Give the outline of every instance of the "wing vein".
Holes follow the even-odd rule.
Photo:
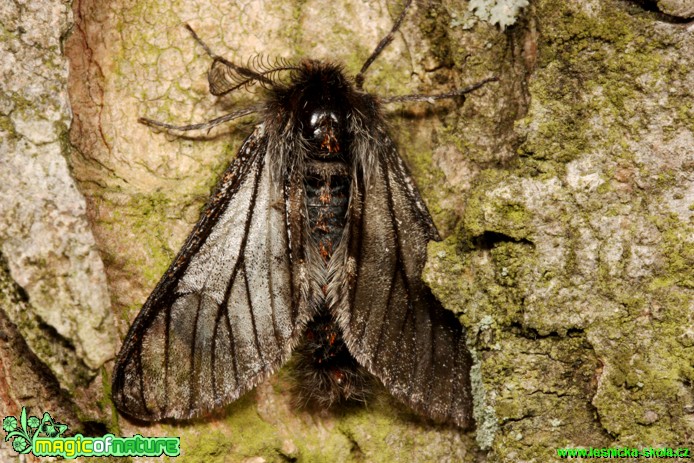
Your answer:
[[[225,319],[229,333],[230,345],[232,352],[232,356],[234,371],[235,386],[239,385],[238,369],[238,365],[236,357],[236,349],[233,330],[229,315],[228,305],[232,290],[238,273],[239,267],[242,262],[248,237],[248,233],[253,214],[253,208],[249,206],[248,212],[244,226],[244,232],[239,251],[239,256],[235,264],[225,290],[224,297],[219,309],[224,311]],[[261,157],[257,161],[260,165],[256,167],[257,169],[255,174],[253,190],[251,197],[251,203],[254,203],[258,189],[258,181],[259,175],[262,170],[263,158]]]
[[[136,367],[139,378],[140,398],[142,402],[143,408],[148,414],[152,414],[150,410],[146,403],[144,391],[144,384],[142,364],[141,355],[142,357],[142,340],[141,338],[139,343],[138,341],[137,356],[137,362]]]
[[[196,345],[198,333],[198,324],[200,312],[203,301],[203,292],[201,291],[199,295],[195,315],[193,322],[193,330],[190,348],[191,348],[190,363],[190,373],[187,377],[191,383],[191,391],[189,397],[189,402],[188,406],[189,410],[193,409],[195,401],[197,398],[198,388],[194,385],[199,383],[198,379],[199,371],[196,375]],[[203,285],[203,291],[205,288]]]
[[[217,391],[216,364],[216,344],[219,322],[221,318],[221,306],[218,306],[214,325],[212,338],[211,343],[211,378],[212,390],[215,400],[216,404],[218,396]]]
[[[363,210],[366,196],[366,190],[364,194],[360,194],[360,204],[362,211],[358,214],[359,220],[358,242],[353,243],[352,249],[356,249],[355,257],[356,263],[361,263],[362,259],[362,246],[365,223]],[[349,295],[349,319],[346,323],[350,326],[354,316],[356,296],[358,292],[360,278],[355,279],[354,287]],[[363,340],[363,336],[366,326],[366,321],[365,323],[359,338]],[[371,311],[371,306],[369,306],[366,320],[370,317]],[[359,185],[364,185],[364,182],[360,182]],[[351,237],[349,238],[353,239],[355,238]]]
[[[260,346],[260,341],[258,335],[256,320],[251,299],[250,292],[250,285],[248,279],[248,272],[244,258],[243,265],[243,274],[244,282],[246,293],[247,302],[250,314],[252,328],[254,337],[254,341],[255,347],[260,357],[262,363],[265,363],[264,355]]]
[[[398,272],[397,262],[393,269],[390,283],[388,295],[386,301],[385,308],[383,311],[383,316],[380,325],[379,332],[379,336],[377,342],[377,347],[373,353],[373,358],[374,366],[378,363],[378,359],[380,358],[378,354],[382,347],[382,343],[384,335],[387,317],[390,306],[393,291]],[[366,327],[366,323],[364,326],[364,332]],[[362,331],[362,338],[364,334]]]
[[[238,365],[236,355],[236,348],[233,333],[232,326],[229,317],[228,310],[222,310],[224,311],[226,326],[229,333],[229,337],[231,354],[232,362],[234,373],[234,386],[238,385],[239,381],[238,370]]]
[[[266,240],[265,253],[265,258],[268,263],[268,281],[269,297],[271,313],[271,317],[273,328],[273,332],[278,350],[279,351],[283,350],[281,348],[279,330],[277,326],[275,293],[274,288],[272,251],[271,246],[268,246]],[[272,204],[270,207],[270,213],[272,213]]]
[[[239,256],[236,262],[225,291],[224,297],[221,306],[225,313],[226,321],[229,332],[230,342],[231,348],[233,352],[232,356],[234,367],[235,386],[239,385],[238,369],[238,365],[236,357],[236,348],[234,340],[234,335],[229,316],[228,304],[240,265],[244,265],[244,276],[247,272],[245,270],[245,259],[244,259],[248,235],[253,216],[254,205],[257,195],[259,184],[259,179],[264,162],[264,158],[256,154],[258,157],[255,175],[252,194],[250,200],[251,207],[248,208],[248,212],[244,226],[244,231],[242,240],[239,249]],[[247,291],[247,297],[250,305],[250,295]],[[248,292],[248,285],[246,279],[246,289]]]
[[[166,323],[164,338],[164,381],[165,397],[169,397],[169,390],[170,392],[169,383],[169,364],[170,352],[169,348],[170,336],[171,312],[171,305],[167,304],[165,315],[165,325]],[[165,414],[168,409],[168,401],[165,401],[165,407],[163,413]]]
[[[388,167],[388,163],[383,160],[382,165],[386,187],[389,213],[395,236],[396,260],[395,270],[401,275],[403,287],[405,294],[407,308],[400,327],[399,334],[398,345],[401,345],[401,341],[405,333],[404,329],[408,318],[412,317],[413,301],[411,290],[405,271],[401,241],[400,231],[397,220],[395,216],[395,207],[390,180],[390,171]],[[412,378],[417,378],[418,362],[414,354],[411,358],[416,359],[413,363],[413,371]],[[412,343],[416,352],[417,338],[417,332],[414,328]],[[412,381],[407,381],[408,392],[412,387]],[[396,170],[395,175],[399,174]],[[381,327],[383,329],[384,322]]]

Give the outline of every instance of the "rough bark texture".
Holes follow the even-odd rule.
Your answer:
[[[208,94],[205,74],[210,60],[182,27],[188,22],[217,53],[242,63],[257,53],[294,59],[308,57],[341,62],[354,75],[402,7],[395,1],[236,2],[137,0],[14,1],[1,4],[0,118],[0,415],[16,415],[23,404],[36,413],[48,411],[75,429],[182,436],[183,461],[408,461],[552,461],[559,446],[682,446],[691,441],[694,430],[694,176],[694,32],[686,22],[693,14],[686,1],[594,1],[522,0],[417,2],[395,41],[369,71],[365,88],[380,95],[447,91],[495,74],[501,79],[470,96],[462,107],[453,102],[392,107],[393,130],[445,241],[431,244],[426,279],[444,305],[459,315],[477,364],[474,371],[477,429],[469,434],[424,422],[383,393],[363,408],[320,414],[294,411],[289,404],[286,369],[214,418],[185,425],[139,426],[115,415],[109,401],[110,370],[116,345],[189,231],[214,182],[251,128],[248,120],[183,139],[155,133],[136,122],[138,115],[173,123],[201,122],[262,97],[245,91],[219,101]],[[1,442],[0,459],[9,459],[13,453]]]
[[[0,418],[10,415],[18,416],[22,406],[27,406],[34,415],[47,409],[70,422],[73,432],[92,428],[91,419],[101,419],[104,392],[100,381],[104,363],[115,356],[116,338],[104,270],[87,217],[86,203],[69,171],[67,134],[71,118],[67,89],[68,67],[61,43],[73,23],[69,2],[41,1],[3,1],[0,7],[0,178]],[[7,461],[12,453],[10,443],[0,443],[0,460]]]

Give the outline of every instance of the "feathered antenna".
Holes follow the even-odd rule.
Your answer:
[[[246,87],[256,82],[271,87],[275,84],[274,78],[280,71],[289,71],[299,69],[285,58],[279,58],[273,62],[260,55],[253,56],[245,66],[238,65],[214,53],[210,48],[197,34],[189,24],[184,25],[194,38],[210,57],[214,60],[208,72],[208,78],[210,93],[216,96],[223,96],[235,90]]]

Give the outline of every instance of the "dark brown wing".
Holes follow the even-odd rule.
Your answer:
[[[245,142],[235,160],[225,173],[202,216],[173,263],[146,302],[130,329],[116,362],[113,379],[112,397],[117,408],[126,415],[143,420],[176,419],[188,418],[221,406],[237,398],[279,367],[288,356],[292,344],[300,334],[294,298],[282,180],[273,184],[270,163],[266,156],[267,142],[260,127]]]
[[[348,261],[356,268],[349,292],[349,304],[338,305],[338,318],[350,351],[360,363],[381,380],[393,395],[423,414],[440,421],[451,421],[464,428],[473,425],[470,377],[471,357],[466,347],[463,329],[453,313],[444,309],[420,278],[426,259],[427,241],[439,238],[430,216],[412,180],[399,157],[391,140],[386,138],[378,155],[375,171],[369,176],[367,190],[357,190],[364,182],[357,182],[352,198],[350,218],[350,245]]]

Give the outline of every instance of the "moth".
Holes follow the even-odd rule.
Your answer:
[[[461,90],[435,95],[376,96],[363,90],[366,70],[395,36],[410,6],[408,2],[387,36],[382,39],[354,79],[347,76],[340,65],[313,60],[241,66],[214,54],[188,25],[189,30],[213,61],[208,76],[211,94],[218,96],[258,83],[266,93],[265,102],[198,125],[176,126],[141,118],[148,126],[173,131],[203,130],[254,113],[261,118],[222,177],[189,237],[130,327],[114,368],[112,394],[117,410],[139,420],[188,419],[229,404],[280,368],[294,351],[299,358],[295,366],[310,398],[325,406],[350,399],[363,400],[369,378],[377,378],[391,394],[426,417],[467,428],[473,425],[470,377],[471,357],[466,347],[464,329],[452,313],[444,309],[421,279],[428,240],[440,240],[436,227],[388,132],[381,108],[384,104],[461,97],[496,78],[489,78]]]

